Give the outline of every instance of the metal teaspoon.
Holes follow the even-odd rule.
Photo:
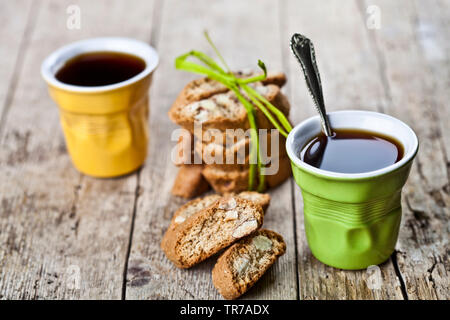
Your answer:
[[[333,134],[326,112],[324,102],[321,82],[315,56],[314,46],[310,39],[300,34],[294,34],[291,39],[291,44],[290,42],[291,49],[301,66],[303,71],[309,92],[314,102],[321,119],[322,128],[326,136],[331,137]]]

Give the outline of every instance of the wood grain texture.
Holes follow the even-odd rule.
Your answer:
[[[34,11],[36,22],[32,31],[15,92],[6,121],[0,154],[0,295],[6,299],[60,299],[97,298],[120,299],[122,294],[123,276],[131,227],[137,179],[136,174],[119,179],[101,180],[81,176],[72,166],[66,150],[60,128],[57,109],[47,93],[46,85],[40,76],[40,64],[49,53],[60,46],[82,38],[104,35],[128,36],[148,41],[151,33],[151,23],[136,24],[135,21],[145,21],[152,16],[152,2],[142,1],[131,7],[124,1],[42,1]],[[66,29],[66,9],[69,4],[79,5],[81,12],[81,30]]]
[[[259,1],[256,8],[252,3],[241,1],[222,1],[212,2],[207,6],[203,6],[201,1],[182,2],[178,1],[164,1],[162,15],[160,40],[158,44],[158,49],[163,59],[156,75],[152,92],[152,110],[159,110],[152,113],[150,126],[151,132],[150,158],[141,174],[141,190],[137,205],[136,220],[127,278],[126,299],[211,299],[220,298],[211,281],[211,270],[216,260],[216,256],[190,270],[179,270],[168,261],[159,247],[161,239],[173,213],[183,202],[169,194],[177,171],[170,158],[174,142],[169,140],[176,126],[169,121],[167,112],[177,95],[187,81],[196,77],[174,69],[173,62],[175,57],[192,49],[198,49],[214,55],[203,37],[203,30],[207,29],[232,68],[256,67],[257,59],[264,60],[269,70],[281,70],[281,53],[279,39],[279,17],[276,4],[272,1]],[[290,185],[286,183],[271,192],[272,197],[276,200],[267,213],[264,226],[282,234],[286,240],[288,248],[287,252],[263,278],[244,298],[257,299],[295,299],[297,295],[295,260],[295,248],[293,230]]]
[[[29,42],[29,35],[34,26],[35,19],[33,19],[33,4],[31,0],[24,0],[15,2],[7,1],[3,1],[1,5],[0,18],[2,22],[2,27],[0,30],[0,39],[2,39],[2,44],[0,47],[0,55],[2,58],[0,61],[0,79],[3,79],[0,83],[0,136],[4,121],[4,114],[10,106],[17,83],[17,75],[22,66],[23,59],[24,55],[27,50]]]
[[[403,120],[413,128],[419,137],[420,147],[408,182],[405,188],[403,208],[404,215],[399,238],[396,257],[406,288],[408,299],[448,299],[449,277],[450,267],[448,261],[448,234],[450,229],[449,218],[450,197],[449,193],[448,164],[440,124],[440,118],[448,113],[447,108],[448,86],[444,89],[439,82],[449,83],[448,74],[448,55],[433,36],[443,26],[437,27],[441,22],[419,15],[423,10],[430,12],[430,8],[437,6],[434,12],[442,9],[437,2],[417,6],[408,1],[374,1],[380,7],[383,17],[382,28],[374,33],[374,49],[379,52],[378,57],[383,61],[386,84],[391,97],[387,112]],[[436,67],[442,70],[438,73],[434,73]],[[442,36],[448,35],[448,31],[443,31]]]
[[[318,63],[323,84],[324,96],[328,111],[347,109],[357,109],[382,111],[386,104],[382,85],[379,81],[376,57],[371,51],[365,28],[365,23],[356,2],[329,1],[325,7],[322,3],[311,1],[282,1],[286,6],[285,11],[289,13],[282,37],[287,40],[296,32],[304,34],[314,41]],[[373,290],[368,288],[375,274],[371,271],[343,271],[326,266],[313,257],[306,240],[303,223],[303,204],[299,187],[294,184],[293,191],[295,196],[300,299],[402,299],[400,283],[396,276],[392,261],[388,261],[380,267],[382,286]],[[300,66],[287,49],[284,59],[289,62],[290,98],[293,103],[292,117],[295,124],[315,114],[313,103],[308,93]]]
[[[445,133],[450,121],[450,109],[447,104],[450,98],[450,92],[448,89],[450,86],[450,19],[442,12],[449,12],[450,8],[450,3],[447,1],[436,1],[431,5],[426,5],[426,3],[419,1],[415,1],[415,8],[416,15],[414,20],[415,38],[417,42],[419,51],[423,61],[425,69],[431,82],[431,88],[430,93],[433,99],[432,104],[436,120],[439,124],[438,131],[447,166],[447,173],[449,176],[450,170],[450,136]]]
[[[158,245],[173,213],[185,200],[169,195],[177,170],[171,160],[171,149],[176,145],[170,134],[177,127],[168,120],[167,112],[181,88],[196,76],[174,69],[174,57],[191,49],[200,49],[213,56],[201,32],[207,28],[232,68],[254,68],[258,58],[265,62],[269,70],[282,70],[288,73],[287,93],[292,106],[291,120],[295,124],[315,114],[300,68],[290,52],[289,41],[293,32],[304,33],[314,41],[328,110],[361,109],[385,112],[406,121],[417,133],[420,140],[420,149],[403,195],[403,219],[396,251],[391,259],[380,266],[382,285],[379,289],[369,289],[374,271],[344,271],[325,266],[312,256],[304,234],[301,192],[292,179],[270,192],[273,200],[263,225],[284,235],[288,251],[242,299],[449,299],[449,278],[450,135],[446,134],[450,120],[449,96],[450,74],[449,48],[450,38],[449,1],[365,0],[345,1],[281,0],[237,1],[200,1],[159,0],[147,1],[97,0],[1,1],[0,93],[0,299],[221,299],[211,282],[211,272],[216,256],[189,270],[177,270],[165,257]],[[117,179],[94,179],[79,174],[71,164],[60,128],[57,108],[50,98],[39,71],[42,60],[56,48],[73,41],[96,36],[126,36],[146,41],[157,47],[161,60],[151,87],[150,147],[148,161],[139,172]],[[81,30],[70,30],[66,27],[67,7],[74,4],[81,8]],[[366,26],[368,5],[378,5],[381,15],[381,29],[369,30]]]

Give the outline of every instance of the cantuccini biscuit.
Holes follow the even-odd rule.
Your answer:
[[[186,165],[181,165],[171,191],[173,195],[179,196],[187,199],[195,197],[200,195],[210,189],[210,185],[209,184],[204,177],[202,173],[203,169],[203,165],[188,164]]]
[[[245,191],[238,194],[237,195],[238,197],[243,198],[252,202],[260,205],[265,213],[270,203],[270,195],[266,193],[261,193],[253,191]]]
[[[248,184],[249,170],[248,166],[244,165],[238,168],[230,166],[205,165],[202,174],[215,191],[222,194],[248,190]],[[276,187],[290,177],[292,171],[289,157],[285,156],[280,159],[275,158],[274,161],[277,161],[278,169],[277,173],[265,176],[265,186],[271,188]]]
[[[205,165],[228,171],[235,169],[243,170],[249,167],[250,154],[250,139],[248,136],[244,136],[234,142],[230,139],[231,143],[218,144],[213,142],[207,143],[197,140],[195,143],[195,151],[198,156],[202,158]],[[278,159],[287,157],[287,153],[285,145],[286,141],[283,135],[278,134],[278,138],[274,135],[274,141],[272,141],[272,135],[269,131],[266,136],[260,134],[259,139],[260,152],[264,160]]]
[[[193,133],[198,134],[194,129],[194,122],[202,123],[202,136],[197,138],[211,142],[210,139],[220,132],[225,134],[227,129],[240,129],[247,130],[250,126],[248,122],[246,109],[241,103],[233,92],[229,91],[222,93],[216,94],[206,99],[195,101],[186,105],[175,104],[169,112],[170,118],[176,123]],[[254,85],[256,91],[257,91],[282,112],[286,115],[288,115],[290,107],[287,100],[281,92],[279,87],[275,85]],[[269,129],[274,127],[263,113],[258,109],[256,109],[256,119],[259,129]]]
[[[184,106],[190,103],[204,99],[206,99],[216,94],[228,92],[230,90],[221,83],[206,77],[194,80],[188,83],[180,93],[176,99],[170,112],[180,106]],[[286,77],[284,73],[278,72],[269,72],[265,80],[261,81],[263,85],[274,84],[281,87],[286,83]],[[234,74],[241,78],[245,78],[257,75],[255,72],[247,72],[239,71]]]
[[[261,229],[242,239],[230,247],[220,256],[212,272],[212,278],[214,286],[225,299],[236,299],[244,293],[259,280],[262,276],[275,262],[278,258],[285,253],[286,245],[282,237],[278,234],[272,231],[265,229]]]
[[[228,169],[219,168],[211,166],[208,166],[203,169],[202,173],[205,178],[211,186],[217,192],[222,194],[229,193],[237,193],[243,191],[248,190],[249,169],[247,168],[227,170]]]
[[[183,223],[191,216],[213,205],[220,199],[222,199],[222,196],[218,194],[214,194],[195,199],[188,202],[182,206],[174,213],[169,226],[167,230],[171,230],[171,232],[166,232],[162,240],[162,247],[164,244],[167,240],[167,238],[176,227]],[[261,206],[264,212],[266,211],[270,203],[270,195],[251,191],[240,192],[238,195],[232,194],[226,196],[234,196],[242,198],[252,202]]]
[[[168,259],[172,261],[177,267],[184,268],[189,268],[211,256],[243,237],[250,234],[261,227],[263,220],[263,211],[260,205],[236,196],[225,196],[217,201],[212,205],[189,216],[184,221],[173,228],[168,229],[161,245]]]

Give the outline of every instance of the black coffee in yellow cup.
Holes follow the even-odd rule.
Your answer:
[[[74,43],[59,49],[46,58],[42,65],[41,72],[49,87],[50,94],[59,106],[61,123],[69,153],[76,168],[83,173],[97,177],[110,177],[119,176],[134,171],[144,163],[147,153],[148,136],[149,92],[152,75],[158,63],[158,55],[154,49],[146,43],[132,39],[110,37],[112,38],[95,38]]]

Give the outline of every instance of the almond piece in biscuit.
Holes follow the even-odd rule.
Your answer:
[[[262,276],[275,262],[278,258],[285,253],[286,245],[282,237],[278,234],[272,231],[265,229],[261,229],[240,240],[229,248],[221,255],[212,271],[212,278],[214,286],[225,299],[236,299],[244,293],[259,280]]]
[[[262,226],[263,220],[263,212],[261,206],[242,198],[231,196],[225,196],[210,206],[198,212],[191,216],[174,228],[169,228],[161,245],[168,259],[172,261],[178,268],[189,268],[204,260],[243,237],[250,234]]]

